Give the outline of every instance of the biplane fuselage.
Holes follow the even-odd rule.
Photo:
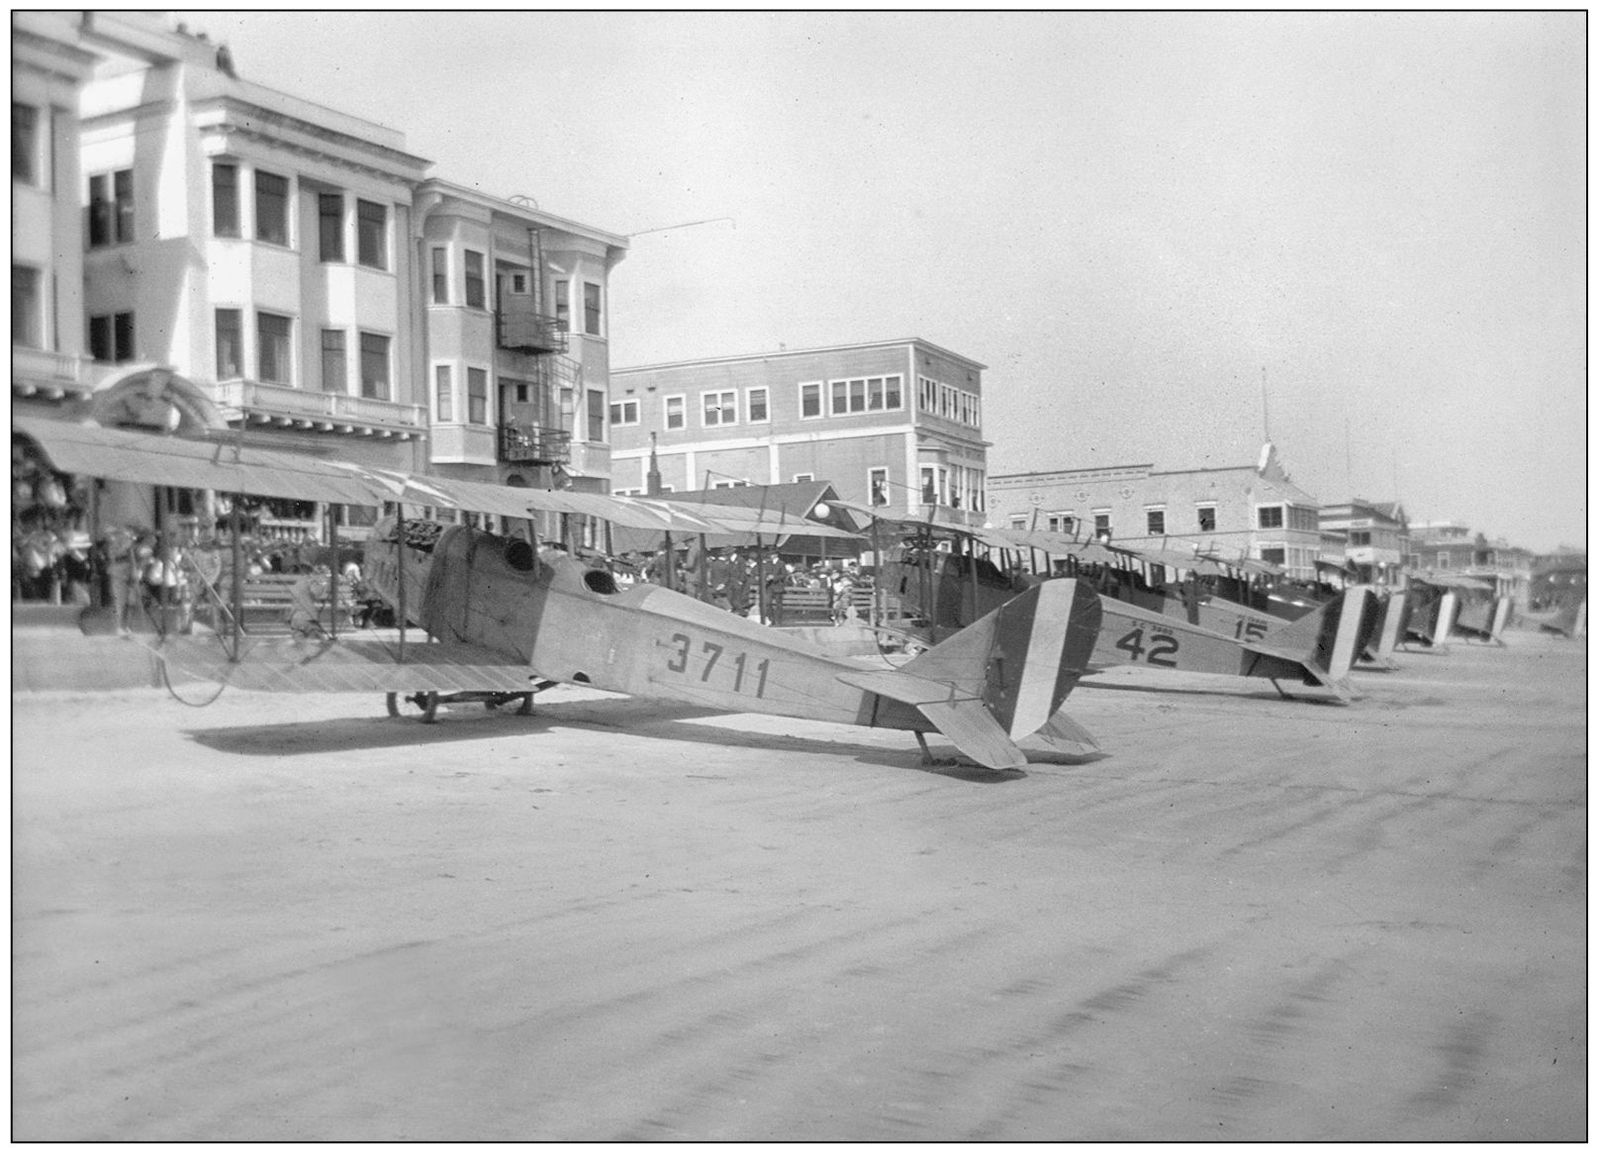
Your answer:
[[[407,617],[438,640],[473,644],[525,665],[545,679],[732,712],[758,712],[928,732],[935,728],[913,707],[874,695],[839,680],[841,672],[861,672],[861,665],[819,653],[768,628],[673,591],[649,584],[620,585],[609,571],[587,566],[556,550],[538,554],[525,543],[446,527],[435,539],[404,545],[399,554],[393,541],[374,541],[366,553],[367,578],[391,604],[405,604]],[[414,533],[437,523],[408,522],[407,529]]]

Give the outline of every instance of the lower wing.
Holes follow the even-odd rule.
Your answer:
[[[153,652],[165,664],[169,681],[205,681],[253,691],[300,693],[420,691],[456,692],[475,691],[529,692],[543,679],[528,666],[487,648],[459,643],[415,643],[402,650],[388,642],[369,639],[344,640],[283,638],[243,639],[237,657],[231,657],[219,639],[171,637]]]

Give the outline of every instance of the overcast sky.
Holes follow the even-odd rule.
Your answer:
[[[1449,518],[1538,551],[1585,542],[1585,13],[779,13],[325,13],[175,13],[230,46],[240,76],[403,130],[410,151],[436,162],[432,174],[622,234],[724,216],[733,220],[637,236],[612,278],[610,322],[614,366],[917,336],[983,363],[991,473],[1142,463],[1169,470],[1255,463],[1266,425],[1295,481],[1322,501],[1401,499],[1414,521]]]

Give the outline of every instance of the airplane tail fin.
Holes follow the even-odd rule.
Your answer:
[[[894,671],[865,671],[839,675],[847,683],[915,707],[925,719],[977,763],[995,769],[1021,769],[1028,763],[1016,740],[1046,728],[1046,738],[1092,745],[1088,735],[1070,722],[1057,729],[1052,717],[1087,668],[1101,623],[1101,602],[1093,587],[1077,579],[1064,579],[1035,586]]]
[[[1346,689],[1348,676],[1364,637],[1363,629],[1368,591],[1359,587],[1350,587],[1317,609],[1269,633],[1262,641],[1263,647],[1298,655],[1314,682],[1333,684],[1339,689]]]

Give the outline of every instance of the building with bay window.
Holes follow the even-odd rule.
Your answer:
[[[890,516],[934,517],[943,524],[978,525],[985,523],[986,443],[982,433],[982,364],[918,338],[800,350],[790,350],[614,369],[610,409],[614,493],[647,493],[653,450],[664,491],[813,481],[830,483],[843,500],[881,508]]]

